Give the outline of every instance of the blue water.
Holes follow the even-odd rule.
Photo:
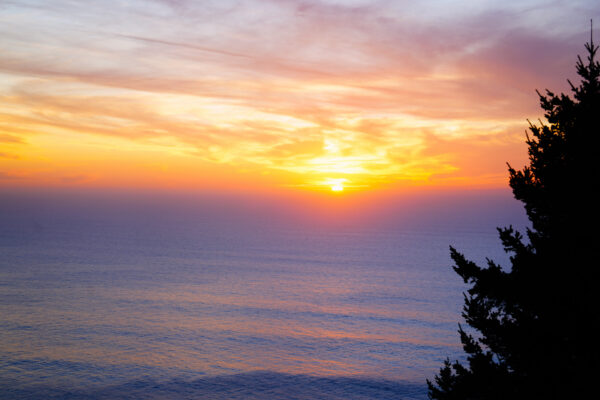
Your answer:
[[[76,398],[353,399],[426,399],[425,379],[435,375],[445,358],[462,358],[457,331],[465,286],[452,269],[447,248],[451,243],[479,262],[486,257],[506,261],[493,227],[488,222],[463,226],[341,226],[321,227],[292,224],[239,223],[211,218],[167,218],[144,216],[57,213],[37,214],[22,212],[17,215],[4,213],[0,232],[0,397],[17,399],[40,398]]]

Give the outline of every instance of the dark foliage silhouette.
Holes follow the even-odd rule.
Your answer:
[[[600,132],[600,65],[596,59],[598,47],[591,41],[585,45],[588,54],[586,62],[579,58],[576,67],[581,80],[578,86],[571,84],[572,96],[538,92],[547,123],[530,124],[527,140],[530,164],[517,171],[509,165],[510,186],[516,199],[522,201],[531,223],[526,238],[511,227],[498,229],[502,244],[510,256],[511,268],[505,270],[491,260],[485,268],[476,265],[451,247],[451,256],[455,264],[454,269],[471,287],[465,295],[463,318],[472,329],[466,330],[459,326],[460,338],[467,357],[467,365],[447,360],[434,382],[428,381],[430,399],[555,399],[583,398],[583,392],[594,382],[598,352],[596,348],[598,315],[598,281],[595,275],[597,261],[594,248],[598,242],[598,224],[599,160],[597,155]]]

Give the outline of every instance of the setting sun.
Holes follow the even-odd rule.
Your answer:
[[[344,190],[343,185],[340,183],[339,183],[331,186],[331,190],[335,192],[339,192]]]
[[[340,192],[344,190],[344,186],[345,182],[348,182],[348,179],[344,178],[329,178],[325,180],[320,183],[325,186],[330,187],[331,191],[336,192]]]

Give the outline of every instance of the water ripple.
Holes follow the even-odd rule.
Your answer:
[[[10,388],[0,381],[0,387],[4,386],[4,398],[14,400],[53,399],[86,400],[117,399],[188,399],[237,400],[271,400],[284,399],[289,400],[336,399],[345,400],[380,399],[421,400],[426,398],[426,385],[401,382],[344,377],[320,377],[260,371],[240,374],[205,377],[191,381],[173,380],[162,382],[151,380],[136,380],[119,385],[97,388],[90,390],[80,390],[38,385],[25,388]]]

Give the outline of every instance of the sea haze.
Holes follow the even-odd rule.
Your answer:
[[[294,205],[287,208],[238,196],[177,197],[82,193],[28,192],[4,193],[0,204],[0,390],[5,398],[118,398],[311,399],[332,398],[347,399],[426,398],[425,378],[431,378],[446,357],[462,358],[457,332],[465,285],[451,269],[448,246],[455,246],[477,262],[484,262],[486,257],[508,264],[495,230],[495,225],[525,225],[521,206],[506,192],[480,192],[424,197],[395,207],[392,201],[374,208],[368,213],[351,212],[326,224],[309,218],[310,210]]]

